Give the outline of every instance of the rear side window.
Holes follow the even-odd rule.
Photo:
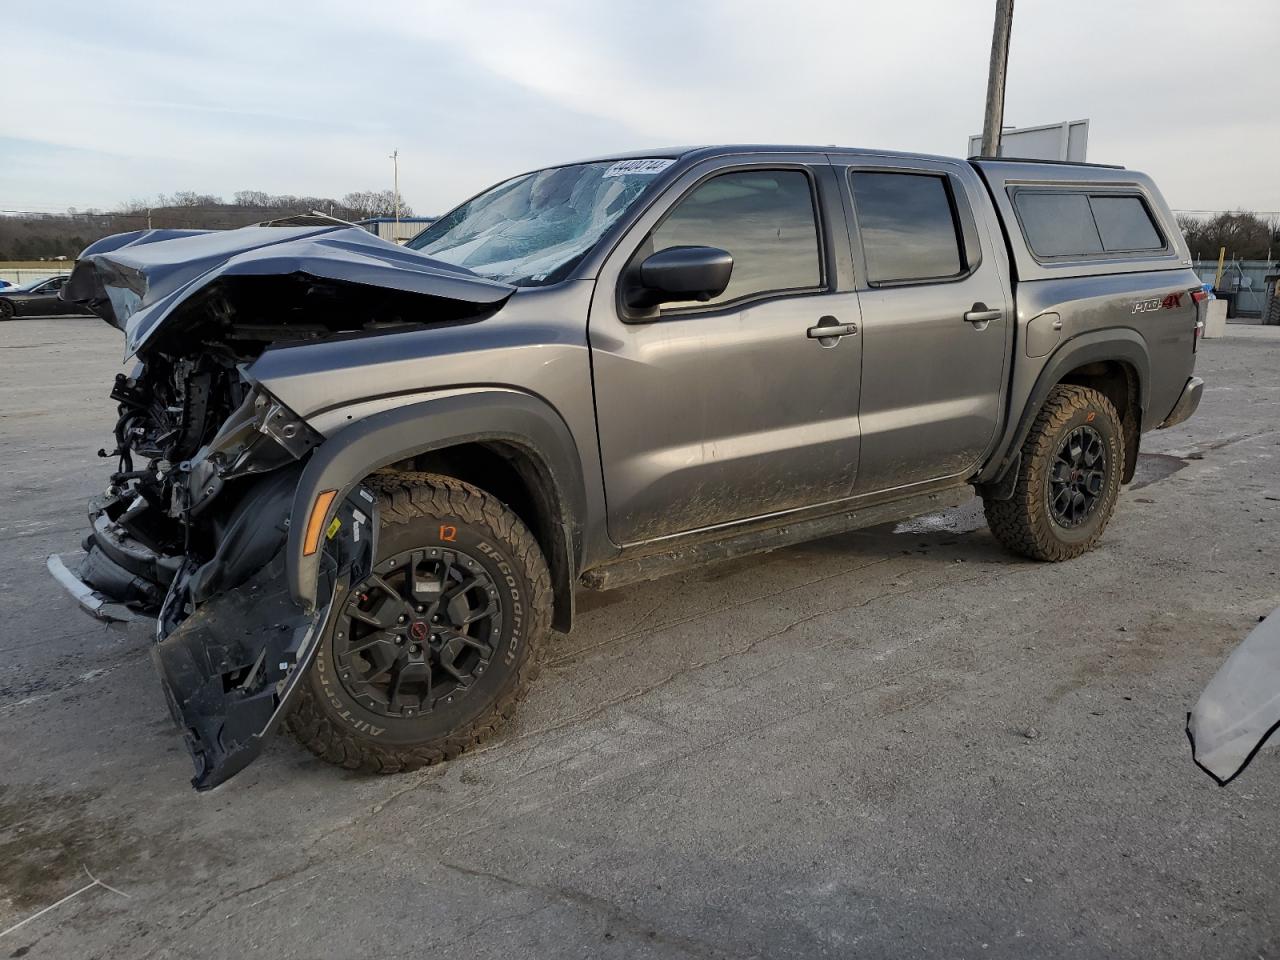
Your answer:
[[[1015,201],[1028,244],[1037,255],[1042,257],[1077,256],[1102,253],[1104,249],[1090,209],[1088,196],[1084,194],[1047,194],[1019,192]]]
[[[943,177],[923,174],[853,171],[850,176],[859,229],[867,262],[868,281],[872,284],[892,282],[936,280],[956,276],[963,270],[959,234],[951,200]]]
[[[652,234],[653,251],[684,245],[717,247],[730,253],[734,261],[730,283],[724,292],[712,301],[670,304],[663,311],[691,306],[704,307],[774,292],[813,289],[823,284],[815,210],[809,177],[799,170],[763,170],[725,173],[704,182],[683,198]]]
[[[1022,190],[1015,193],[1014,202],[1028,246],[1039,257],[1084,257],[1164,249],[1165,244],[1143,200],[1136,196],[1074,192],[1039,192]]]
[[[1095,196],[1090,197],[1090,204],[1104,248],[1109,252],[1155,250],[1164,248],[1164,242],[1156,228],[1146,207],[1141,198],[1134,196]]]

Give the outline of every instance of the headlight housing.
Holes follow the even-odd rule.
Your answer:
[[[300,459],[323,440],[322,436],[284,404],[259,385],[255,385],[244,401],[223,424],[216,434],[183,468],[187,474],[185,511],[189,517],[198,514],[219,492],[226,481],[244,476],[272,471]]]

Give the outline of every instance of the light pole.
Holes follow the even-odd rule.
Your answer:
[[[389,156],[393,161],[394,193],[394,203],[396,230],[397,238],[399,233],[398,229],[400,218],[400,203],[398,187],[398,148]]]
[[[996,0],[994,29],[991,50],[983,133],[980,153],[982,157],[999,157],[1004,107],[1006,73],[1014,0]]]

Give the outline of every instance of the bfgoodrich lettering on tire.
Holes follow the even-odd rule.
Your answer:
[[[287,724],[294,736],[318,756],[347,768],[388,773],[411,769],[452,758],[489,736],[510,718],[537,673],[551,618],[552,595],[546,562],[527,527],[510,509],[477,487],[443,476],[419,473],[391,473],[373,476],[366,484],[380,495],[379,555],[372,575],[351,587],[325,635]]]
[[[985,499],[984,504],[988,524],[995,537],[1010,550],[1038,560],[1057,561],[1078,556],[1095,547],[1112,515],[1119,492],[1124,454],[1122,426],[1113,405],[1102,393],[1090,388],[1063,384],[1051,390],[1023,445],[1021,461],[1013,496],[1007,500]]]

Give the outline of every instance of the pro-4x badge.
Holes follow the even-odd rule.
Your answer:
[[[1130,313],[1135,314],[1153,311],[1161,309],[1172,309],[1181,306],[1181,298],[1183,294],[1179,292],[1168,295],[1162,298],[1154,298],[1135,301]]]

